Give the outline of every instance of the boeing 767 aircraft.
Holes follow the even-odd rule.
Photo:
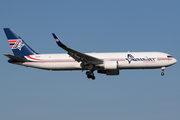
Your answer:
[[[25,41],[10,28],[4,28],[4,30],[11,48],[14,54],[14,55],[7,54],[3,54],[9,58],[8,62],[11,63],[28,67],[30,67],[48,70],[86,70],[87,79],[88,78],[92,78],[93,81],[95,78],[94,73],[93,73],[96,69],[98,73],[100,73],[108,75],[119,75],[119,70],[126,69],[148,69],[161,68],[162,70],[161,76],[162,75],[163,77],[164,73],[165,67],[171,66],[177,62],[177,60],[170,55],[165,53],[159,52],[125,52],[103,53],[82,53],[72,49],[63,44],[59,38],[53,33],[52,34],[58,46],[67,51],[67,54],[40,54],[36,52],[29,46],[25,43]]]

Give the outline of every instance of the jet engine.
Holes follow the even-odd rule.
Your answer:
[[[118,61],[104,61],[104,62],[103,66],[105,70],[111,70],[118,69]]]
[[[96,72],[108,75],[119,75],[118,62],[119,61],[104,61],[104,62],[103,66],[104,70],[99,70]]]

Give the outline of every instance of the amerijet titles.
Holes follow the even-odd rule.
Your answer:
[[[127,54],[127,58],[125,58],[129,63],[130,65],[131,61],[155,61],[156,58],[150,58],[146,57],[142,58],[134,58],[131,54]]]

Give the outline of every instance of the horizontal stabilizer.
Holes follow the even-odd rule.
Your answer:
[[[5,56],[15,61],[20,62],[24,62],[29,61],[29,60],[19,57],[8,54],[4,54]]]

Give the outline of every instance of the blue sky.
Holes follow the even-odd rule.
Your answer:
[[[156,51],[168,53],[180,61],[179,53],[180,35],[180,9],[178,0],[131,0],[127,1],[119,0],[113,0],[109,1],[103,0],[93,0],[89,1],[79,0],[53,0],[49,1],[39,0],[33,0],[29,1],[21,0],[1,0],[0,9],[0,21],[1,25],[0,36],[1,41],[0,54],[1,61],[0,64],[1,68],[0,91],[0,120],[30,120],[34,119],[43,120],[55,120],[59,119],[64,120],[107,120],[111,119],[116,120],[167,120],[171,119],[176,120],[180,120],[180,88],[179,63],[167,68],[163,77],[160,74],[162,69],[148,70],[121,70],[119,76],[108,76],[95,73],[96,78],[95,82],[86,78],[85,72],[77,71],[48,71],[14,65],[8,63],[6,57],[2,55],[5,53],[13,54],[12,53],[3,30],[3,28],[10,27],[24,39],[36,52],[43,53],[64,53],[66,52],[57,46],[51,34],[52,32],[56,33],[61,40],[67,45],[72,48],[82,52],[123,52],[130,51],[134,52],[147,51]]]

